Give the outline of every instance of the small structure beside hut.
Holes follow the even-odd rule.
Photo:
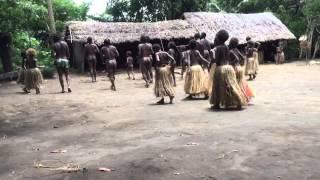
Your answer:
[[[150,36],[152,43],[162,43],[165,49],[168,41],[173,40],[179,45],[187,44],[189,40],[197,32],[206,32],[209,40],[213,42],[216,34],[219,30],[224,29],[230,33],[230,37],[238,37],[241,44],[245,44],[247,35],[255,41],[262,43],[264,51],[271,52],[270,57],[265,53],[264,57],[268,59],[273,58],[272,50],[275,43],[281,40],[295,39],[295,37],[281,21],[271,13],[241,14],[216,13],[200,12],[195,12],[193,13],[184,13],[184,20],[175,20],[156,22],[137,23],[121,22],[97,22],[91,21],[83,22],[75,21],[67,23],[67,30],[66,35],[68,35],[67,39],[71,47],[72,55],[71,66],[83,72],[85,68],[84,53],[84,47],[87,37],[91,36],[99,46],[102,45],[105,38],[109,38],[112,43],[116,45],[121,55],[119,61],[120,68],[125,64],[125,51],[130,50],[137,56],[137,46],[142,34]]]

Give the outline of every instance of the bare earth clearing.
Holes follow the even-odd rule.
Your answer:
[[[30,94],[26,95],[20,93],[20,87],[13,82],[0,84],[0,180],[26,179],[35,180],[39,179],[88,180],[202,180],[239,180],[244,179],[267,180],[271,179],[292,180],[320,180],[320,83],[319,79],[320,69],[319,65],[307,66],[301,62],[279,65],[260,65],[260,72],[256,80],[249,83],[256,91],[257,96],[249,107],[242,111],[211,111],[207,100],[184,100],[183,81],[178,80],[177,94],[174,105],[154,105],[157,99],[153,96],[153,88],[145,89],[142,80],[129,81],[125,73],[117,76],[118,92],[110,92],[110,84],[105,76],[100,76],[97,83],[92,84],[87,76],[72,76],[73,94],[59,94],[60,88],[57,79],[47,81],[41,95]],[[72,163],[88,169],[88,172],[64,173],[44,168],[34,168],[34,161],[50,166],[61,166]],[[100,167],[115,169],[111,172],[100,172],[96,170]],[[57,149],[67,150],[65,153],[49,153]]]

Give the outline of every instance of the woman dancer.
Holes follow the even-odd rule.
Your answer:
[[[176,63],[173,61],[175,61],[173,57],[166,52],[162,51],[159,44],[155,44],[153,47],[155,52],[156,61],[156,65],[155,84],[154,92],[156,97],[160,97],[162,99],[156,103],[160,104],[164,104],[164,98],[165,96],[169,96],[170,100],[170,104],[172,104],[175,94],[174,89],[172,84],[171,65]]]
[[[215,55],[216,63],[216,68],[213,81],[211,98],[210,99],[210,104],[213,105],[213,108],[218,109],[222,107],[227,108],[236,106],[239,110],[243,106],[247,104],[247,101],[245,96],[238,84],[236,77],[236,74],[233,68],[229,63],[230,54],[229,49],[225,44],[229,37],[228,32],[224,30],[220,30],[216,35],[216,39],[217,43]]]
[[[25,83],[25,88],[23,89],[26,93],[30,93],[31,88],[36,90],[36,94],[40,94],[40,85],[41,85],[43,81],[43,77],[41,72],[37,67],[37,62],[36,55],[37,53],[35,49],[30,48],[26,51],[27,57],[27,61],[26,63],[27,71],[26,71],[24,83]]]
[[[185,79],[185,83],[184,87],[185,93],[189,95],[188,99],[189,98],[192,100],[193,96],[204,95],[207,100],[208,96],[208,74],[204,72],[204,71],[200,64],[202,62],[208,65],[209,63],[200,53],[196,48],[197,48],[197,43],[195,40],[191,40],[189,44],[190,49],[188,54],[189,54],[187,71]]]

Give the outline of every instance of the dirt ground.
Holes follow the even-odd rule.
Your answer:
[[[47,80],[41,95],[29,94],[22,94],[20,87],[13,82],[0,84],[0,180],[38,179],[87,180],[240,180],[244,179],[265,180],[320,180],[320,83],[319,79],[320,65],[306,66],[302,61],[283,65],[262,65],[257,79],[248,83],[255,89],[256,97],[248,107],[241,111],[210,111],[208,100],[184,100],[183,81],[178,80],[177,94],[174,105],[154,105],[157,99],[153,96],[153,88],[146,89],[142,80],[128,80],[125,72],[117,76],[118,92],[110,91],[110,83],[104,75],[98,76],[98,83],[91,83],[89,77],[72,75],[73,94],[59,94],[60,88],[57,79]],[[63,173],[63,171],[46,168],[33,168],[38,163],[47,166],[57,167],[72,163],[88,170],[84,172]],[[98,172],[99,167],[111,168],[112,172]],[[49,153],[56,149],[66,150],[66,153]]]

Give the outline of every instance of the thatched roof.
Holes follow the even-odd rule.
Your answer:
[[[132,42],[140,40],[140,36],[144,34],[149,36],[153,39],[164,39],[168,40],[174,38],[189,38],[193,36],[197,31],[186,21],[182,20],[172,20],[170,21],[166,21],[150,23],[141,23],[119,22],[102,22],[88,21],[84,22],[76,21],[68,22],[67,25],[71,31],[72,39],[80,41],[86,41],[87,37],[91,36],[98,44],[102,44],[105,38],[109,38],[112,43]]]
[[[193,13],[185,13],[184,16],[187,21],[195,28],[200,32],[207,32],[207,38],[211,41],[213,41],[216,34],[219,30],[224,29],[228,31],[231,37],[235,37],[239,38],[239,43],[242,44],[246,43],[246,37],[249,36],[255,41],[263,42],[268,41],[283,39],[295,39],[295,37],[281,21],[271,13],[242,14],[216,13],[198,12]]]
[[[84,22],[76,21],[68,22],[67,25],[71,31],[72,39],[78,41],[86,41],[87,37],[91,36],[98,44],[102,44],[105,38],[109,38],[112,43],[132,42],[139,41],[141,35],[145,34],[149,36],[153,39],[165,39],[167,40],[175,38],[191,38],[197,32],[206,32],[209,40],[213,42],[216,34],[219,30],[224,29],[230,33],[230,37],[235,37],[239,38],[240,45],[246,43],[246,37],[249,36],[255,41],[263,42],[284,39],[295,39],[295,37],[281,21],[271,13],[241,14],[215,13],[199,12],[192,13],[184,13],[185,20],[174,20],[168,21],[139,23],[127,22],[102,22],[88,21]]]

